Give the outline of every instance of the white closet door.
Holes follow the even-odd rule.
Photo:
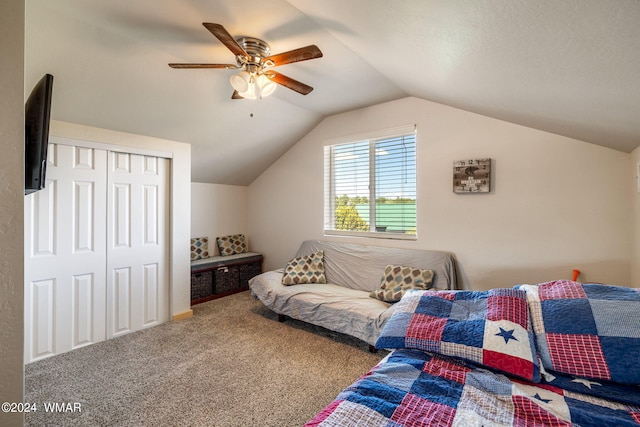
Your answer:
[[[168,245],[169,173],[169,159],[112,152],[102,149],[50,143],[46,188],[25,197],[25,361],[30,362],[164,322],[169,319]]]
[[[167,275],[168,196],[169,160],[160,158],[126,153],[110,152],[109,156],[107,242],[107,337],[112,337],[142,329],[167,321],[169,316],[168,299],[169,292]]]
[[[29,362],[97,342],[105,339],[106,250],[107,152],[103,150],[54,144],[49,145],[46,188],[25,197],[25,361]]]

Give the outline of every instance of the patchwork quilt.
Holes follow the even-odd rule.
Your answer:
[[[338,395],[335,401],[314,417],[306,426],[382,426],[386,427],[443,426],[640,426],[640,293],[638,289],[563,281],[484,291],[409,291],[402,298],[378,337],[376,347],[394,350],[382,362]]]
[[[377,348],[411,348],[465,359],[527,380],[540,381],[540,373],[527,305],[526,291],[513,289],[493,289],[488,291],[414,291],[409,293],[398,303],[393,315],[386,325],[376,343]]]
[[[544,366],[547,370],[584,377],[630,384],[640,384],[640,289],[598,284],[585,284],[568,281],[554,281],[533,285],[521,285],[516,287],[526,292],[536,339],[537,350]]]
[[[640,387],[566,376],[556,376],[538,383],[529,382],[481,368],[464,361],[413,349],[400,349],[393,352],[369,372],[340,393],[334,401],[312,419],[305,426],[384,426],[388,427],[419,426],[640,426]]]

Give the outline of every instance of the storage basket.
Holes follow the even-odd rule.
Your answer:
[[[229,267],[222,267],[215,270],[214,288],[214,292],[217,294],[239,289],[238,288],[238,278],[239,270],[237,266],[231,266]]]
[[[248,286],[248,281],[252,278],[262,273],[262,262],[260,261],[251,263],[239,265],[239,274],[240,286]]]
[[[191,299],[192,301],[210,296],[213,294],[213,288],[212,271],[202,271],[204,272],[195,273],[191,275]]]

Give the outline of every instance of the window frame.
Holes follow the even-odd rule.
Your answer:
[[[323,232],[325,236],[361,237],[403,240],[418,240],[418,226],[417,222],[418,214],[418,182],[417,177],[418,141],[417,128],[414,124],[331,139],[324,142],[324,196],[323,219]],[[407,136],[413,134],[415,142],[415,205],[416,225],[414,234],[374,230],[376,222],[376,208],[378,204],[375,197],[376,193],[376,183],[375,175],[376,165],[375,161],[376,157],[375,146],[377,141]],[[335,160],[333,148],[342,145],[362,143],[366,141],[369,145],[369,159],[368,163],[369,169],[369,182],[368,197],[370,206],[369,231],[337,230],[335,224],[336,194],[334,176]]]

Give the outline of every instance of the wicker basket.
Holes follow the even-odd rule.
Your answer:
[[[213,293],[213,288],[212,271],[203,271],[205,272],[195,273],[191,275],[191,301],[211,296]]]
[[[214,288],[214,292],[217,294],[239,289],[238,288],[238,278],[239,270],[237,266],[230,266],[228,267],[222,267],[215,270]]]
[[[248,286],[248,280],[262,273],[262,262],[260,261],[251,263],[239,265],[239,274],[240,286]]]

